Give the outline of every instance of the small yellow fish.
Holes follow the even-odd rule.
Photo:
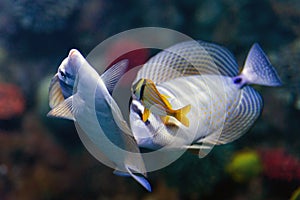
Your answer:
[[[174,125],[174,124],[171,119],[170,121],[170,116],[175,118],[184,125],[184,126],[189,127],[189,120],[186,116],[186,114],[190,111],[191,107],[191,105],[190,104],[181,108],[176,110],[172,109],[172,107],[170,103],[167,99],[168,97],[160,93],[156,87],[154,82],[148,79],[141,78],[133,87],[133,93],[134,95],[137,99],[138,100],[142,101],[145,107],[144,114],[143,112],[142,119],[145,123],[150,115],[150,111],[160,116],[165,124],[168,125]]]

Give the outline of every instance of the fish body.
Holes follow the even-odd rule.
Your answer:
[[[168,97],[160,93],[157,89],[155,85],[151,80],[147,79],[141,79],[141,80],[137,82],[137,84],[133,86],[133,96],[142,102],[145,107],[145,109],[142,116],[142,119],[145,123],[148,118],[150,113],[150,108],[153,113],[154,113],[162,117],[164,124],[168,124],[170,120],[169,119],[170,115],[176,119],[184,125],[189,127],[189,121],[186,117],[185,115],[190,111],[191,106],[187,105],[182,108],[176,110],[172,109],[172,107],[167,98],[169,98]]]
[[[69,119],[74,121],[79,135],[87,149],[92,153],[94,157],[115,169],[115,174],[125,176],[131,176],[149,191],[151,191],[151,187],[146,178],[146,170],[138,147],[126,122],[123,118],[118,106],[111,95],[113,88],[126,69],[128,61],[123,60],[113,66],[100,76],[89,64],[79,51],[73,49],[59,67],[57,73],[52,79],[49,90],[49,104],[52,109],[47,116]]]
[[[146,107],[143,102],[136,99],[131,103],[130,112],[130,120],[131,128],[139,146],[151,149],[156,149],[164,147],[168,145],[172,148],[186,149],[198,151],[200,157],[206,156],[214,145],[225,144],[233,141],[237,139],[247,132],[260,115],[263,108],[263,103],[261,95],[249,84],[254,84],[272,86],[280,86],[281,82],[275,70],[266,56],[258,44],[254,44],[249,52],[242,71],[239,75],[238,72],[238,66],[232,54],[226,49],[218,45],[201,41],[195,42],[188,41],[173,46],[167,49],[153,57],[141,68],[137,75],[136,80],[149,79],[153,81],[159,93],[169,97],[168,100],[172,108],[176,109],[186,105],[191,105],[191,109],[187,116],[189,120],[189,127],[184,126],[180,123],[175,123],[171,126],[163,123],[162,119],[154,113],[150,113],[147,121],[144,123],[141,117]]]

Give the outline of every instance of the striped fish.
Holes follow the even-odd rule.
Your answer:
[[[256,43],[251,47],[242,70],[240,74],[235,58],[226,48],[215,44],[202,41],[187,41],[175,45],[159,53],[148,61],[139,71],[133,85],[142,79],[148,79],[154,82],[160,95],[169,96],[168,100],[174,110],[190,104],[191,108],[187,116],[189,123],[189,128],[177,122],[175,127],[163,123],[162,119],[154,113],[150,113],[146,122],[141,119],[146,108],[142,101],[135,99],[132,101],[130,109],[130,121],[132,130],[139,146],[151,149],[157,149],[168,145],[173,148],[181,148],[197,151],[200,157],[207,155],[214,145],[225,144],[233,141],[237,139],[247,132],[261,114],[263,107],[263,103],[262,98],[258,92],[249,85],[254,84],[269,86],[280,86],[281,82],[274,68],[260,46]]]
[[[186,116],[186,115],[190,110],[191,106],[189,105],[185,106],[182,108],[176,110],[172,109],[171,105],[167,99],[168,97],[164,95],[160,94],[155,85],[151,80],[147,79],[142,79],[136,83],[133,87],[133,96],[137,99],[143,102],[145,109],[142,116],[142,119],[145,123],[148,118],[150,113],[150,108],[153,113],[158,115],[161,116],[162,120],[163,120],[164,124],[170,124],[170,116],[173,117],[179,121],[179,122],[188,127],[189,125],[189,121]]]

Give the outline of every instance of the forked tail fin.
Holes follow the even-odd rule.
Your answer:
[[[246,59],[242,72],[239,76],[235,77],[234,78],[234,82],[235,84],[239,84],[242,86],[245,84],[254,84],[270,86],[278,86],[282,85],[281,81],[276,71],[263,51],[259,45],[259,44],[255,43],[251,48]]]
[[[186,106],[180,109],[176,110],[175,115],[174,113],[174,117],[184,125],[184,126],[189,127],[189,120],[186,116],[189,111],[190,111],[191,107],[190,103],[189,105]]]

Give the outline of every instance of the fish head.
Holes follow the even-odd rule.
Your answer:
[[[76,77],[78,73],[78,70],[85,60],[78,50],[72,49],[69,53],[68,55],[62,62],[58,68],[57,72],[53,77],[50,84],[49,89],[49,105],[52,109],[53,108],[55,107],[66,99],[73,95],[74,91]]]
[[[142,78],[132,86],[132,96],[136,98],[134,99],[141,100],[142,98],[142,97],[145,85],[147,81],[147,79]]]
[[[68,57],[64,59],[58,69],[57,74],[60,81],[60,82],[64,83],[69,86],[74,86],[76,76],[79,68],[83,63],[85,59],[84,58],[77,49],[73,49],[71,50],[70,51]]]

